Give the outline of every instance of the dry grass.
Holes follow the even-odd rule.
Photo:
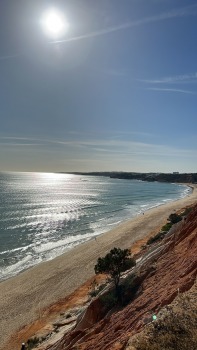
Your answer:
[[[136,335],[135,340],[129,342],[127,349],[146,350],[197,350],[197,288],[191,293],[185,294],[178,296],[172,306],[166,307],[164,311],[160,315],[157,321],[152,322],[152,324],[147,326],[146,330],[137,336]]]

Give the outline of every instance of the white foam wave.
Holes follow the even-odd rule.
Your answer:
[[[36,253],[42,253],[44,252],[53,250],[60,247],[65,248],[69,245],[71,244],[75,244],[77,242],[84,241],[89,239],[95,235],[97,233],[91,234],[93,233],[89,233],[81,235],[81,234],[70,236],[68,236],[65,238],[57,241],[44,243],[39,246],[34,247],[35,254]]]
[[[28,254],[20,261],[9,266],[3,267],[0,268],[0,272],[1,280],[5,279],[6,278],[11,277],[15,275],[23,270],[33,266],[36,264],[37,264],[42,261],[40,257],[39,257],[36,259],[32,259],[32,255],[30,254]]]
[[[14,252],[21,251],[25,251],[29,248],[33,246],[33,244],[29,244],[31,245],[28,245],[24,247],[24,246],[13,249],[0,252],[0,256],[1,255],[9,253],[10,254]]]

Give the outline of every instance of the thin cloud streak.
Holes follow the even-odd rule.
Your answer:
[[[138,79],[138,81],[151,84],[160,84],[183,83],[181,82],[185,83],[185,82],[189,83],[193,82],[197,82],[197,72],[195,72],[195,73],[179,75],[175,76],[168,77],[164,77],[160,79],[144,80],[146,79]]]
[[[38,139],[32,138],[22,137],[8,136],[0,136],[0,139],[11,140],[26,140],[30,141],[28,140],[34,141],[38,141]]]
[[[175,89],[167,88],[148,88],[145,90],[158,91],[171,92],[180,93],[189,94],[196,95],[197,93],[197,92],[193,92],[188,90]]]
[[[42,146],[42,144],[38,144],[34,143],[30,144],[32,143],[21,143],[23,144],[19,143],[0,143],[1,146],[10,146],[8,147],[12,146],[16,147],[14,146]]]
[[[142,142],[128,141],[112,139],[108,140],[99,139],[95,140],[90,139],[85,141],[84,140],[72,141],[51,140],[43,139],[41,140],[37,139],[30,139],[38,142],[43,142],[40,144],[32,143],[4,143],[0,143],[0,145],[9,146],[41,146],[41,147],[49,145],[69,146],[71,147],[70,152],[71,152],[76,148],[81,148],[81,150],[86,150],[91,153],[97,152],[98,155],[104,153],[109,156],[114,154],[144,156],[154,156],[171,157],[175,156],[177,157],[181,157],[185,156],[190,157],[196,156],[196,150],[186,149],[178,149],[159,144],[154,144]],[[31,140],[27,138],[23,138],[5,137],[5,139],[16,140]],[[51,148],[47,151],[51,152]]]
[[[160,145],[155,145],[139,143],[132,143],[132,142],[126,146],[119,144],[115,146],[118,148],[113,147],[109,149],[110,148],[102,148],[94,146],[91,148],[95,150],[93,151],[101,152],[109,155],[111,154],[115,154],[139,156],[143,156],[147,157],[147,156],[172,157],[184,157],[182,156],[192,157],[196,155],[196,152],[192,150],[186,150],[173,148]]]
[[[110,27],[96,31],[84,34],[79,36],[73,37],[67,39],[52,41],[48,43],[52,44],[68,42],[76,41],[91,38],[101,36],[111,33],[130,28],[154,22],[157,22],[173,18],[184,17],[189,15],[193,15],[193,16],[197,14],[197,5],[195,4],[193,5],[181,8],[177,10],[173,10],[169,12],[162,13],[161,15],[153,16],[139,20],[127,22],[116,26]]]

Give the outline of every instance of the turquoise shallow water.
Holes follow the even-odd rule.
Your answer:
[[[121,222],[129,219],[151,208],[188,195],[191,190],[187,186],[165,183],[151,183],[133,180],[123,180],[98,177],[63,174],[33,173],[0,173],[0,281],[13,276],[25,269],[44,261],[52,259],[69,249],[91,238],[109,230]]]

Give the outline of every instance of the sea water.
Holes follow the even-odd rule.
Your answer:
[[[23,270],[31,267],[41,262],[52,259],[77,245],[82,243],[113,228],[120,223],[142,213],[149,209],[183,197],[189,194],[191,190],[188,186],[168,183],[148,182],[133,180],[112,179],[107,177],[86,176],[66,174],[40,173],[0,173],[0,280],[4,280],[17,274]]]

